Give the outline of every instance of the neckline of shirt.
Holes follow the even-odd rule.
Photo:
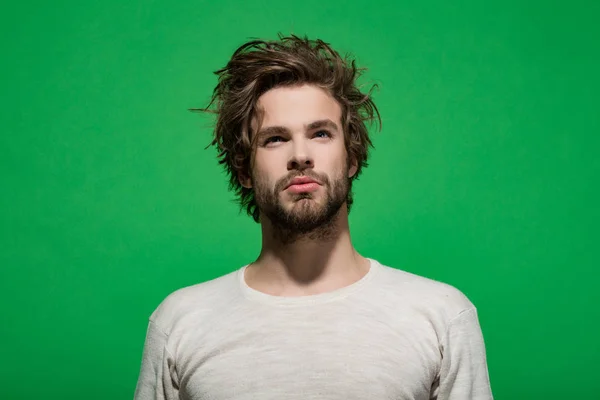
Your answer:
[[[376,260],[368,258],[370,264],[370,268],[362,278],[352,284],[327,292],[318,294],[302,296],[279,296],[267,294],[252,288],[246,284],[244,277],[245,271],[249,264],[245,265],[238,270],[237,275],[238,285],[243,295],[248,299],[271,305],[282,306],[307,305],[320,304],[346,297],[366,286],[373,278],[377,273],[380,268],[380,266]]]

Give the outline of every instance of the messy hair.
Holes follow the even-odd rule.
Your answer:
[[[257,101],[262,94],[276,87],[309,84],[323,89],[338,102],[342,110],[341,120],[348,160],[356,162],[357,170],[354,176],[349,179],[349,191],[347,201],[348,213],[353,202],[352,181],[358,177],[362,169],[367,166],[369,147],[373,147],[366,125],[367,122],[378,122],[381,128],[381,120],[378,110],[370,94],[377,85],[372,85],[368,92],[363,93],[355,82],[365,69],[356,67],[355,60],[347,55],[343,57],[322,40],[311,40],[293,35],[283,37],[280,33],[278,41],[252,40],[239,47],[233,54],[226,66],[216,71],[218,82],[207,107],[191,110],[213,113],[217,115],[213,139],[207,147],[215,146],[218,152],[219,164],[223,165],[229,178],[229,189],[235,191],[240,206],[259,223],[259,211],[255,200],[253,188],[244,188],[239,181],[239,176],[251,176],[256,135],[252,128],[252,119],[258,116]]]

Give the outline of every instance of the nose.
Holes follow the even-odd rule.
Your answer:
[[[313,157],[309,155],[307,147],[305,143],[294,143],[293,149],[293,153],[288,161],[287,167],[288,171],[291,170],[299,170],[301,171],[310,168],[314,168],[314,162]]]

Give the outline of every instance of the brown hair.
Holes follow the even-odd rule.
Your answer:
[[[365,69],[356,67],[355,60],[347,56],[343,58],[325,42],[291,35],[283,37],[280,33],[278,41],[252,40],[238,47],[225,67],[215,72],[219,79],[207,107],[191,110],[216,113],[217,117],[213,140],[207,147],[213,146],[217,147],[219,163],[224,166],[229,177],[229,189],[236,192],[240,206],[259,223],[259,211],[255,201],[253,189],[243,187],[238,180],[238,174],[250,176],[254,151],[254,143],[251,126],[252,118],[257,115],[256,103],[261,95],[274,87],[310,84],[322,88],[338,101],[342,109],[342,123],[348,160],[355,160],[359,169],[351,179],[347,202],[348,213],[353,201],[351,189],[352,181],[358,177],[363,167],[367,167],[368,149],[373,146],[365,123],[376,121],[381,129],[381,120],[378,110],[371,97],[371,92],[378,85],[373,85],[368,93],[361,92],[355,82]]]

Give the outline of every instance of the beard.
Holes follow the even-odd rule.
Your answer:
[[[346,202],[350,188],[350,183],[347,177],[348,169],[344,168],[330,180],[327,175],[310,172],[300,173],[296,172],[277,181],[272,188],[267,181],[257,176],[253,177],[255,200],[261,215],[268,218],[274,229],[274,237],[284,244],[291,243],[303,238],[314,240],[324,240],[335,235],[335,220],[342,206]],[[288,183],[294,178],[299,176],[307,176],[320,182],[322,186],[318,191],[294,194],[286,193],[282,196],[290,196],[292,205],[286,209],[280,197]],[[324,199],[319,203],[318,199],[324,195],[317,193],[325,189]]]

